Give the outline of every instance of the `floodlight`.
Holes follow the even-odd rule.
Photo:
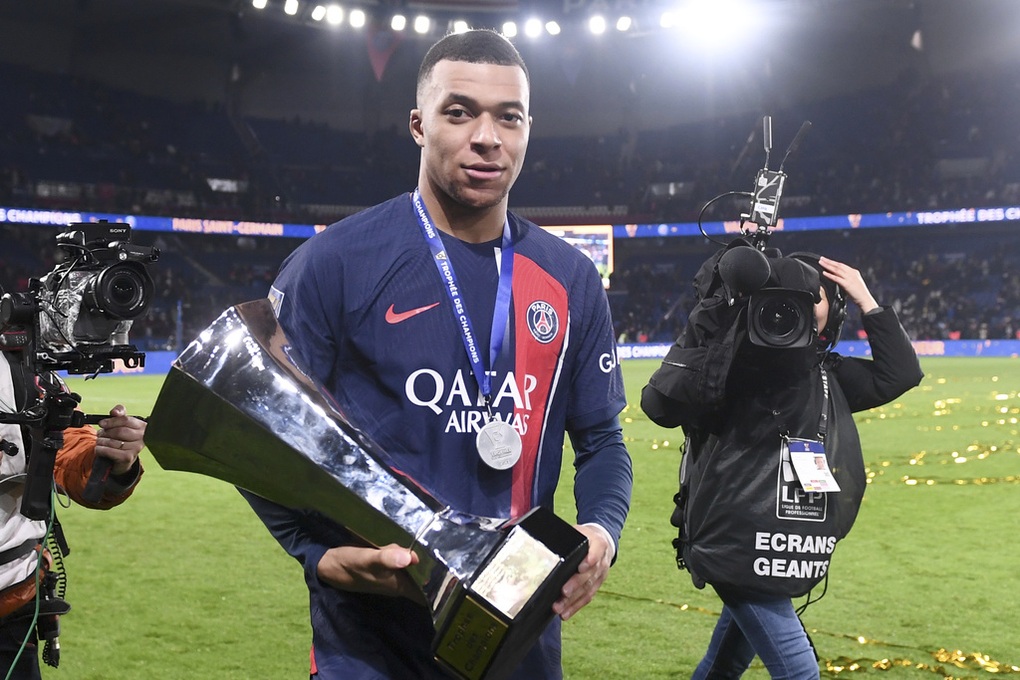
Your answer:
[[[415,31],[420,34],[424,34],[428,32],[431,24],[429,17],[422,15],[418,15],[414,20],[413,26]]]
[[[329,24],[334,25],[339,25],[343,20],[344,13],[342,8],[338,5],[331,5],[327,8],[326,15],[326,19]]]
[[[299,6],[298,0],[286,0],[284,7],[284,12],[289,15],[293,16],[297,14]]]
[[[594,15],[588,19],[588,24],[589,30],[596,35],[600,35],[604,33],[606,29],[606,19],[601,15]]]
[[[512,21],[507,21],[502,26],[502,34],[507,38],[512,38],[516,36],[518,32],[516,23]]]
[[[407,20],[405,16],[400,14],[393,15],[391,22],[391,28],[396,31],[402,31],[406,28]]]
[[[456,20],[453,24],[453,32],[458,34],[467,32],[470,28],[468,22],[464,20]]]
[[[752,4],[741,0],[693,0],[683,7],[683,17],[678,17],[678,23],[690,36],[694,43],[702,47],[718,46],[722,48],[744,39],[747,33],[757,22]]]
[[[364,26],[366,22],[366,15],[364,11],[360,9],[353,9],[350,13],[348,21],[351,26],[355,28],[360,28]]]
[[[548,21],[545,25],[545,31],[551,35],[559,35],[561,31],[560,25],[555,21]]]

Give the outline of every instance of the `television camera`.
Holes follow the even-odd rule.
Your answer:
[[[698,219],[699,227],[707,239],[718,243],[705,232],[702,222],[705,211],[716,201],[729,196],[741,196],[750,198],[749,210],[739,216],[741,237],[728,244],[715,266],[715,273],[721,282],[721,291],[730,305],[734,304],[737,297],[749,296],[747,318],[748,337],[753,344],[773,348],[798,348],[810,346],[816,341],[819,329],[815,328],[814,305],[818,297],[818,284],[810,292],[807,286],[790,287],[790,282],[818,281],[817,273],[796,254],[786,258],[777,249],[768,247],[768,240],[779,219],[779,207],[787,176],[783,169],[787,160],[811,125],[809,121],[804,122],[788,148],[777,170],[769,170],[769,157],[772,147],[771,116],[764,116],[763,123],[764,167],[755,175],[753,192],[729,192],[713,198],[703,207]]]
[[[131,227],[126,224],[103,221],[92,223],[74,223],[55,240],[67,258],[42,278],[30,279],[28,291],[5,293],[0,300],[0,350],[20,358],[19,370],[35,379],[41,390],[38,396],[33,393],[24,407],[14,413],[0,413],[0,422],[18,424],[31,429],[32,440],[21,514],[36,520],[48,519],[51,507],[50,493],[56,454],[63,444],[63,432],[67,427],[95,424],[107,416],[86,414],[76,409],[81,396],[65,391],[58,381],[48,379],[52,372],[63,370],[70,374],[86,374],[90,377],[113,371],[115,359],[130,368],[144,366],[144,354],[128,342],[128,332],[134,320],[146,313],[155,288],[147,267],[159,259],[159,249],[130,243]],[[85,494],[86,500],[97,501],[111,466],[109,459],[97,457]]]

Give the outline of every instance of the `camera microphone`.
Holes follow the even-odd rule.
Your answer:
[[[738,246],[730,249],[722,255],[717,265],[718,273],[724,284],[727,299],[732,300],[736,294],[750,294],[762,288],[767,282],[771,274],[771,267],[765,254],[756,248],[749,246]]]

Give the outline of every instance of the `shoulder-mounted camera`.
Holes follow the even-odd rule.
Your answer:
[[[131,227],[126,224],[102,221],[94,223],[75,223],[55,238],[66,259],[43,277],[30,279],[28,291],[7,293],[0,300],[0,325],[4,338],[2,349],[27,351],[35,371],[62,370],[75,374],[91,374],[113,371],[113,359],[121,359],[127,367],[144,366],[144,355],[128,342],[128,332],[134,320],[146,313],[153,297],[154,285],[147,267],[159,259],[159,249],[130,244]]]
[[[750,198],[749,211],[740,215],[741,236],[727,244],[704,265],[695,280],[699,296],[722,295],[732,306],[738,299],[747,301],[747,331],[750,342],[758,346],[774,348],[802,348],[814,345],[823,352],[836,344],[845,314],[845,297],[837,285],[829,296],[830,314],[824,328],[816,328],[814,305],[821,300],[820,291],[822,284],[818,256],[811,253],[795,253],[785,257],[778,249],[768,247],[768,240],[779,219],[779,206],[787,176],[783,171],[785,162],[811,124],[805,121],[788,148],[777,171],[770,170],[768,166],[772,145],[771,118],[766,115],[763,120],[765,166],[756,174],[753,192],[728,192],[709,201],[702,210],[702,215],[713,202],[726,196],[738,195]],[[711,240],[702,227],[702,233]]]

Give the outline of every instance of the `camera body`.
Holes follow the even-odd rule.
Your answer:
[[[131,227],[126,224],[101,221],[94,223],[75,223],[56,237],[57,244],[68,257],[40,279],[30,279],[28,292],[6,293],[0,301],[0,330],[32,355],[29,360],[36,371],[63,370],[73,374],[90,374],[113,371],[113,359],[121,359],[127,367],[144,366],[144,355],[128,342],[128,332],[134,320],[146,313],[153,297],[154,283],[146,267],[160,258],[158,249],[130,244]]]
[[[747,326],[748,338],[755,345],[774,348],[800,348],[814,345],[819,337],[814,311],[814,303],[819,300],[820,279],[816,270],[801,260],[793,257],[784,257],[775,249],[765,249],[763,240],[748,242],[741,240],[731,244],[718,260],[716,270],[722,282],[724,294],[731,300],[738,296],[748,297]]]

